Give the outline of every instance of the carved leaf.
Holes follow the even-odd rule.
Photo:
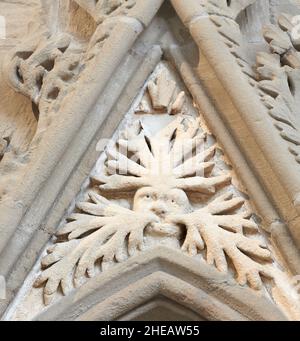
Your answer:
[[[152,101],[153,108],[156,110],[163,110],[168,111],[169,106],[171,101],[176,87],[176,83],[172,80],[169,77],[169,73],[165,70],[164,69],[159,75],[155,81],[150,81],[148,85],[148,88]]]
[[[271,255],[270,251],[266,249],[266,245],[260,241],[248,237],[244,235],[244,229],[254,232],[258,229],[256,223],[249,219],[249,212],[237,213],[232,213],[244,204],[244,200],[240,198],[232,198],[232,193],[222,195],[206,206],[189,214],[170,217],[173,222],[186,225],[187,233],[182,249],[192,256],[196,255],[198,251],[206,248],[206,259],[208,264],[216,266],[220,272],[228,272],[228,265],[226,256],[231,260],[235,268],[237,275],[237,280],[242,286],[248,282],[251,287],[255,289],[260,289],[262,285],[260,274],[272,277],[268,267],[264,267],[263,262],[268,262],[272,261]]]
[[[70,35],[64,33],[54,36],[45,36],[38,39],[32,38],[22,46],[18,46],[6,59],[6,69],[5,73],[8,84],[16,91],[21,93],[29,98],[32,102],[35,109],[34,113],[38,120],[40,115],[42,119],[39,125],[45,125],[40,127],[40,131],[47,127],[49,121],[45,118],[59,100],[64,97],[71,82],[74,82],[77,78],[80,67],[81,51],[79,47],[75,49],[70,47],[72,39]]]
[[[278,26],[270,25],[264,29],[264,36],[270,47],[270,53],[259,53],[257,56],[257,69],[259,80],[259,86],[265,95],[261,99],[269,110],[269,114],[275,121],[275,126],[279,131],[282,138],[292,144],[289,149],[299,163],[299,151],[297,147],[300,143],[300,118],[298,114],[300,103],[300,57],[299,46],[293,39],[292,31],[294,27],[292,23],[292,16],[283,13],[278,20]]]
[[[147,85],[147,90],[146,90],[142,99],[138,106],[135,110],[135,113],[142,114],[162,114],[166,113],[174,115],[179,114],[183,114],[186,108],[184,106],[186,99],[186,95],[184,91],[178,92],[177,84],[176,83],[167,67],[163,66],[155,76],[155,78],[150,80]]]
[[[204,3],[205,7],[209,14],[214,14],[229,17],[235,19],[240,13],[244,9],[249,6],[257,0],[229,0],[231,1],[225,0],[205,0]]]
[[[208,149],[204,149],[205,136],[199,132],[197,120],[180,117],[169,125],[155,136],[147,136],[142,126],[141,122],[138,121],[132,128],[128,130],[124,138],[118,141],[119,150],[109,150],[107,153],[108,157],[107,168],[108,174],[103,176],[97,176],[93,179],[101,183],[100,189],[104,191],[125,191],[134,190],[146,186],[151,186],[155,183],[172,188],[178,188],[189,191],[196,191],[204,193],[214,193],[217,186],[230,183],[230,176],[227,174],[211,177],[209,176],[215,164],[209,161],[214,157],[216,147],[214,146]],[[122,152],[122,150],[134,154],[134,158],[128,159]],[[193,151],[197,155],[191,156]]]
[[[40,99],[43,80],[47,73],[53,69],[56,59],[60,57],[69,46],[71,41],[70,35],[63,34],[56,37],[49,38],[44,41],[28,43],[22,48],[18,47],[17,51],[14,51],[8,64],[10,65],[8,75],[9,82],[16,90],[29,97],[34,103],[38,105]]]
[[[90,193],[91,202],[85,202],[77,204],[83,213],[77,213],[73,214],[69,217],[69,221],[62,229],[58,231],[57,236],[67,235],[69,241],[56,244],[48,250],[48,255],[43,258],[42,265],[47,268],[42,273],[35,282],[35,286],[39,286],[46,282],[44,290],[45,305],[50,303],[59,286],[61,286],[63,294],[67,294],[73,286],[73,278],[75,285],[79,285],[82,279],[86,274],[90,277],[94,276],[95,272],[95,263],[98,259],[101,263],[102,271],[115,261],[120,262],[125,260],[128,256],[132,255],[143,247],[143,231],[149,224],[157,222],[157,218],[154,214],[148,213],[139,213],[129,210],[117,205],[112,204],[103,197],[94,193]]]
[[[99,1],[91,0],[74,0],[91,15],[97,23],[101,23],[107,18],[114,16],[126,15],[136,4],[136,0],[97,0]]]
[[[249,52],[247,44],[241,32],[239,24],[234,20],[231,19],[236,17],[247,5],[252,3],[255,1],[245,1],[242,3],[239,1],[229,1],[231,2],[224,1],[223,7],[227,9],[225,11],[221,11],[223,14],[217,11],[212,11],[209,17],[211,21],[215,26],[225,44],[226,49],[232,54],[237,64],[240,68],[242,72],[250,78],[255,79],[255,72],[253,69],[251,60],[249,57]]]

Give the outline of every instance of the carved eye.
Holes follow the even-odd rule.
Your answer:
[[[148,193],[146,196],[147,199],[150,199],[150,195]]]

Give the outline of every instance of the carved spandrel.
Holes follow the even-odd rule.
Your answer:
[[[67,295],[73,288],[81,286],[87,279],[109,269],[117,263],[121,263],[147,249],[163,244],[181,251],[191,257],[204,261],[213,266],[223,273],[231,273],[240,285],[246,285],[259,292],[263,292],[267,288],[275,301],[281,296],[286,302],[291,302],[286,275],[277,267],[272,250],[263,236],[259,225],[248,202],[231,182],[232,172],[222,166],[218,147],[203,130],[199,120],[187,114],[179,114],[163,127],[151,133],[147,126],[147,118],[143,119],[144,115],[138,115],[131,124],[121,132],[119,139],[107,149],[103,169],[92,177],[91,187],[83,198],[76,204],[76,208],[68,217],[56,234],[57,242],[48,248],[48,253],[42,260],[42,272],[35,281],[35,287],[43,286],[45,304],[50,304],[58,288],[62,288],[63,294]],[[165,114],[157,116],[160,109],[145,116],[161,117]]]

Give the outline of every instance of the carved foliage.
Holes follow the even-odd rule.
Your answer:
[[[103,168],[92,179],[88,191],[77,203],[75,208],[58,230],[54,241],[42,260],[42,271],[34,283],[35,287],[43,285],[44,303],[49,305],[57,291],[61,290],[64,295],[74,288],[79,286],[91,277],[153,246],[162,244],[179,249],[184,253],[199,260],[199,267],[203,260],[221,272],[233,274],[240,285],[247,285],[256,290],[267,287],[272,295],[292,305],[287,280],[284,273],[274,263],[273,256],[260,232],[247,202],[231,183],[231,174],[216,154],[218,149],[201,129],[200,119],[193,118],[194,111],[189,109],[190,102],[165,63],[161,63],[154,72],[145,88],[137,111],[155,115],[131,116],[134,122],[122,131],[116,143],[105,151]],[[155,119],[164,123],[164,127],[154,133],[151,126]],[[167,114],[172,114],[174,106],[178,108],[178,115],[172,118]],[[146,107],[145,97],[149,110],[140,110]],[[158,117],[156,113],[162,113],[162,117]]]
[[[58,98],[60,93],[70,81],[76,75],[80,57],[80,53],[69,53],[69,47],[71,43],[71,37],[65,33],[54,37],[46,37],[40,40],[35,39],[19,47],[8,56],[6,64],[6,73],[9,84],[17,91],[29,97],[35,106],[41,112],[47,112],[51,103]]]
[[[185,109],[184,107],[186,99],[185,91],[178,92],[177,86],[175,80],[171,77],[170,73],[167,68],[164,67],[159,74],[157,74],[155,78],[149,82],[147,86],[147,90],[144,95],[142,99],[135,112],[141,114],[146,114],[163,113],[174,114],[184,113]]]
[[[240,14],[240,12],[253,3],[258,0],[205,0],[204,3],[207,13],[215,15],[222,16],[234,19]]]
[[[248,47],[244,38],[241,32],[239,24],[234,20],[230,17],[211,14],[209,19],[214,23],[226,46],[232,55],[235,59],[238,65],[241,69],[243,73],[254,80],[256,79],[255,72],[252,67],[248,60],[249,58],[249,52]]]
[[[148,233],[155,234],[158,239],[166,236],[177,238],[183,251],[192,256],[202,253],[208,263],[216,266],[219,271],[227,273],[229,266],[228,259],[232,263],[237,276],[237,281],[242,285],[248,283],[253,289],[260,289],[262,285],[262,275],[272,279],[277,276],[272,264],[272,257],[264,242],[251,236],[258,234],[258,226],[251,218],[251,213],[244,208],[244,198],[234,197],[230,191],[218,195],[219,190],[229,184],[231,178],[229,174],[213,174],[215,147],[204,147],[206,138],[199,130],[198,120],[186,117],[179,117],[157,135],[151,136],[146,133],[140,121],[125,130],[123,136],[112,149],[108,150],[105,173],[93,178],[98,187],[89,192],[89,199],[77,204],[77,212],[70,215],[66,223],[57,233],[58,242],[48,249],[48,254],[41,260],[44,270],[34,284],[39,286],[46,282],[44,293],[45,301],[48,305],[60,285],[65,295],[74,286],[80,285],[86,276],[91,277],[100,270],[105,271],[111,264],[124,261],[147,246]],[[113,197],[120,193],[127,193],[133,195],[133,203],[130,209],[112,202],[104,197]],[[191,192],[202,193],[205,198],[201,208],[194,208],[189,199]],[[215,194],[213,201],[208,198]]]
[[[7,56],[4,70],[8,84],[17,91],[30,98],[33,104],[34,112],[37,117],[50,111],[57,111],[60,100],[65,95],[70,84],[76,81],[82,68],[88,62],[97,55],[110,35],[115,26],[115,22],[111,22],[101,23],[106,18],[121,15],[126,15],[130,9],[134,7],[136,1],[130,0],[102,0],[100,1],[78,0],[77,3],[94,16],[97,16],[97,21],[102,24],[98,26],[87,47],[85,53],[79,42],[75,41],[71,35],[64,33],[53,36],[46,35],[41,38],[34,37],[15,49]]]
[[[238,25],[232,18],[215,15],[211,10],[210,20],[217,26],[218,30],[229,50],[236,60],[242,71],[250,78],[249,82],[251,86],[258,88],[258,92],[265,106],[269,109],[269,113],[275,122],[275,126],[283,139],[289,142],[289,149],[299,163],[300,161],[300,148],[299,119],[297,113],[300,103],[300,75],[300,58],[299,41],[292,39],[292,31],[294,27],[292,23],[292,16],[284,14],[279,17],[278,26],[274,25],[270,25],[264,29],[264,36],[270,47],[270,53],[261,52],[257,56],[256,74],[247,59],[248,50]],[[223,4],[220,8],[224,8]]]
[[[97,0],[99,1],[91,0],[76,0],[76,2],[90,14],[94,18],[97,23],[102,23],[106,19],[113,16],[127,15],[131,9],[135,6],[137,0]]]
[[[257,57],[257,69],[259,80],[259,86],[263,93],[262,100],[269,110],[269,114],[275,120],[275,126],[279,131],[282,138],[290,143],[289,149],[291,153],[295,155],[297,161],[300,162],[300,135],[299,130],[300,119],[299,115],[300,101],[300,55],[299,44],[293,40],[291,32],[293,28],[291,21],[292,17],[285,14],[279,17],[278,26],[272,25],[264,29],[264,36],[270,47],[270,53],[259,53]]]
[[[88,45],[84,58],[86,62],[88,62],[93,59],[96,55],[98,55],[107,40],[110,36],[111,33],[115,27],[115,22],[107,22],[109,23],[104,23],[98,26],[91,39]]]
[[[83,8],[98,22],[103,22],[107,18],[114,16],[127,15],[129,14],[131,9],[136,5],[137,0],[97,0],[99,1],[91,0],[74,0]],[[214,14],[229,17],[235,19],[238,14],[245,8],[257,0],[205,0],[201,2],[206,11],[210,14]]]

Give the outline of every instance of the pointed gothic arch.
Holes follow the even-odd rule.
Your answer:
[[[90,282],[48,309],[37,318],[37,320],[73,320],[82,321],[86,320],[103,321],[118,320],[148,303],[152,302],[161,297],[177,304],[193,312],[198,320],[225,320],[229,321],[240,320],[285,320],[284,316],[277,307],[263,297],[247,289],[243,289],[214,269],[204,264],[199,267],[198,263],[188,257],[166,247],[159,247],[155,250],[146,252],[141,256],[132,258],[125,267],[120,267],[109,273],[96,277]],[[78,306],[82,307],[78,312]]]
[[[24,159],[11,174],[3,173],[3,189],[1,193],[0,213],[0,270],[8,278],[8,301],[0,303],[1,311],[4,312],[36,261],[37,256],[54,233],[70,204],[79,192],[82,184],[90,172],[99,155],[95,145],[100,138],[110,138],[130,107],[137,94],[161,60],[171,63],[227,155],[240,180],[245,186],[258,214],[264,223],[264,228],[278,248],[287,268],[296,275],[300,271],[299,240],[299,212],[298,201],[299,185],[299,166],[295,160],[296,151],[288,153],[288,147],[279,137],[265,105],[261,100],[262,92],[247,58],[248,44],[244,39],[235,20],[239,13],[255,1],[203,1],[170,1],[171,5],[161,0],[141,1],[132,1],[129,7],[126,1],[115,1],[116,5],[111,8],[105,1],[100,2],[104,7],[97,12],[91,8],[95,2],[75,1],[94,18],[98,25],[87,47],[83,52],[84,62],[75,76],[74,84],[60,84],[63,95],[58,104],[55,96],[46,98],[46,115],[50,103],[50,119],[37,131]],[[280,312],[263,300],[252,309],[261,315],[246,316],[250,319],[284,319]],[[30,81],[24,93],[33,100]],[[20,91],[17,84],[8,80],[15,91]],[[65,78],[58,68],[57,73],[50,80],[60,75]],[[172,20],[176,20],[180,28],[172,26]],[[2,158],[1,165],[5,170],[6,159]],[[184,49],[188,46],[195,53],[189,53]],[[155,281],[164,281],[159,274]],[[158,290],[151,298],[162,293]],[[171,286],[170,281],[166,279],[167,286]],[[13,59],[7,62],[15,65]],[[102,318],[95,313],[95,319]],[[68,301],[68,296],[62,300]]]

